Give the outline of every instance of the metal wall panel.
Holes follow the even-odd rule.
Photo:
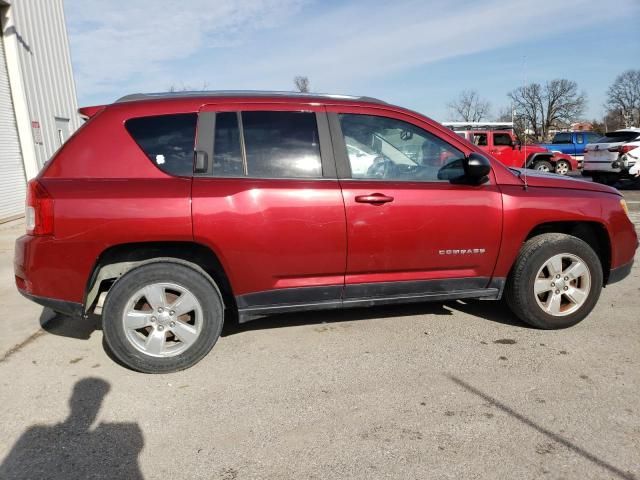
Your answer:
[[[32,123],[39,125],[39,132],[35,130],[35,147],[38,163],[41,167],[60,146],[60,136],[56,126],[56,119],[68,119],[71,134],[80,126],[81,120],[77,112],[78,109],[62,0],[12,0],[11,7],[13,11],[19,48],[19,54],[23,81],[25,88],[29,113]]]
[[[4,43],[0,34],[0,222],[24,214],[24,207],[26,188],[26,182],[19,140],[5,59]]]

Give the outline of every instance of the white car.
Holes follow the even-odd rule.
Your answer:
[[[594,143],[590,143],[585,147],[585,151],[583,169],[583,175],[592,177],[594,181],[607,184],[612,183],[620,179],[630,177],[629,169],[632,165],[628,161],[636,162],[631,159],[626,154],[640,146],[640,128],[627,128],[608,133]]]
[[[640,176],[640,145],[634,149],[627,152],[623,157],[624,161],[629,168],[629,174],[634,177]]]

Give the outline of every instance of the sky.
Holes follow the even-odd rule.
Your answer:
[[[474,90],[491,103],[493,116],[509,105],[507,93],[523,84],[565,78],[575,81],[588,98],[586,120],[603,116],[607,88],[622,71],[640,68],[640,0],[404,0],[180,0],[129,0],[122,2],[99,0],[64,0],[78,99],[81,106],[109,103],[128,93],[166,91],[170,88],[202,90],[292,90],[294,75],[308,76],[313,92],[371,96],[415,110],[440,121],[452,120],[447,105],[464,90]]]

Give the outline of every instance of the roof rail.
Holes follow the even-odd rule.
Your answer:
[[[469,130],[513,130],[514,126],[513,122],[442,122],[442,125],[456,131]]]
[[[169,92],[145,93],[137,93],[124,96],[116,100],[114,103],[120,103],[133,101],[198,97],[267,97],[280,96],[285,98],[332,99],[357,100],[375,103],[385,104],[386,102],[372,97],[316,93],[309,93],[278,91],[225,90],[218,91],[191,91]]]

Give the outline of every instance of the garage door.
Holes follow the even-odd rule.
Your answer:
[[[10,89],[5,59],[5,54],[3,40],[0,34],[0,223],[24,213],[24,205],[26,189],[24,167],[22,159]]]

